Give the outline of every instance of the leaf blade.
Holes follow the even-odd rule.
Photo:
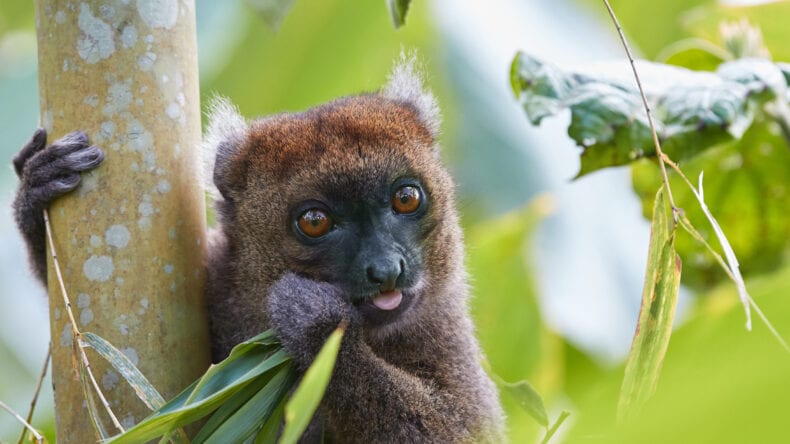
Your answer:
[[[280,444],[295,444],[308,425],[322,398],[331,377],[334,366],[346,326],[341,324],[329,337],[311,365],[308,369],[299,385],[285,407],[285,425],[280,440]]]
[[[633,416],[647,401],[655,391],[671,335],[679,287],[681,270],[681,261],[674,248],[676,226],[670,226],[670,217],[667,213],[663,186],[656,193],[653,217],[651,223],[651,235],[648,253],[647,267],[638,323],[627,361],[618,404],[618,421]]]

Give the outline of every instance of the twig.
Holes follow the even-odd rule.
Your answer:
[[[670,186],[666,168],[664,161],[664,156],[657,134],[652,116],[652,113],[642,86],[641,81],[636,69],[633,56],[621,26],[612,8],[607,0],[603,0],[609,14],[618,32],[621,41],[627,54],[646,112],[656,152],[658,157],[662,175],[662,179],[667,192],[667,196],[672,210],[674,224],[678,225],[678,217],[679,209],[675,204]]]
[[[35,409],[38,397],[40,393],[43,383],[43,381],[46,375],[50,360],[51,356],[51,344],[48,348],[44,364],[38,380],[34,395],[31,401],[29,410],[26,421],[28,423],[32,423],[32,419]],[[22,432],[18,441],[18,444],[23,444],[25,437],[27,433],[27,428],[23,428]]]
[[[570,412],[563,410],[558,418],[552,426],[547,430],[546,434],[540,444],[549,444],[550,440],[554,435],[562,424],[567,418],[570,414]]]
[[[72,328],[73,339],[76,343],[84,366],[94,388],[100,400],[107,412],[116,428],[123,434],[124,429],[113,412],[108,402],[100,388],[91,370],[90,364],[81,342],[81,334],[79,330],[72,310],[70,301],[66,291],[53,240],[51,226],[47,209],[43,209],[43,214],[47,238],[50,248],[53,265],[66,309]]]
[[[37,443],[42,444],[44,443],[44,439],[42,435],[25,420],[22,416],[17,413],[7,405],[0,400],[0,408],[2,408],[16,418],[19,422],[23,424],[26,429],[30,431],[33,435]]]

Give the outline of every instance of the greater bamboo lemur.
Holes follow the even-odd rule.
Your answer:
[[[344,319],[348,326],[327,392],[318,414],[330,442],[444,442],[501,441],[503,417],[495,388],[480,366],[481,355],[467,311],[468,292],[462,238],[455,207],[452,179],[440,162],[436,138],[440,120],[435,99],[424,87],[410,60],[397,65],[381,92],[338,99],[300,113],[286,113],[246,122],[226,100],[213,104],[206,141],[216,152],[212,180],[219,192],[215,203],[220,226],[210,234],[206,297],[211,320],[213,359],[224,359],[235,344],[272,327],[301,370],[307,368],[331,331]],[[14,205],[17,222],[28,244],[35,272],[43,282],[46,272],[42,211],[53,199],[77,187],[81,172],[97,167],[104,159],[103,151],[89,143],[84,133],[72,133],[46,147],[46,132],[39,130],[13,161],[21,183]]]

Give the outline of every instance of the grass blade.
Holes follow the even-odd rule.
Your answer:
[[[274,411],[267,421],[265,421],[261,429],[258,433],[253,444],[273,444],[277,442],[277,438],[279,434],[280,428],[283,421],[285,406],[287,402],[287,398],[284,397]]]
[[[119,372],[126,381],[133,389],[140,400],[151,410],[155,410],[165,404],[165,400],[147,379],[125,355],[101,337],[93,333],[85,332],[81,336],[88,344]]]
[[[268,383],[216,429],[206,441],[206,444],[220,444],[228,442],[245,442],[256,433],[273,413],[276,408],[285,397],[295,381],[296,377],[290,366],[285,365],[270,379]]]
[[[675,224],[671,229],[664,198],[664,189],[662,185],[657,194],[654,205],[646,273],[638,324],[626,365],[618,406],[618,420],[624,419],[639,410],[654,392],[659,378],[661,367],[670,339],[674,317],[680,280],[681,262],[674,248]]]
[[[328,338],[312,364],[305,373],[304,377],[285,407],[285,426],[280,440],[280,444],[295,444],[308,425],[322,398],[331,377],[335,362],[346,326],[342,323]]]

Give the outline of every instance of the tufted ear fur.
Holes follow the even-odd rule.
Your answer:
[[[215,96],[210,101],[207,112],[208,120],[208,126],[203,139],[202,148],[204,160],[204,180],[207,188],[211,190],[217,189],[223,198],[229,198],[229,192],[238,184],[244,171],[235,171],[244,162],[239,162],[244,155],[242,151],[249,129],[247,123],[238,110],[228,99],[220,96]],[[213,192],[215,200],[220,197]]]
[[[428,90],[424,88],[422,75],[417,67],[417,57],[413,54],[401,53],[400,58],[389,75],[387,84],[382,91],[382,95],[386,98],[407,104],[413,107],[417,110],[420,119],[434,138],[438,135],[441,122],[441,118],[437,102],[433,94]]]

